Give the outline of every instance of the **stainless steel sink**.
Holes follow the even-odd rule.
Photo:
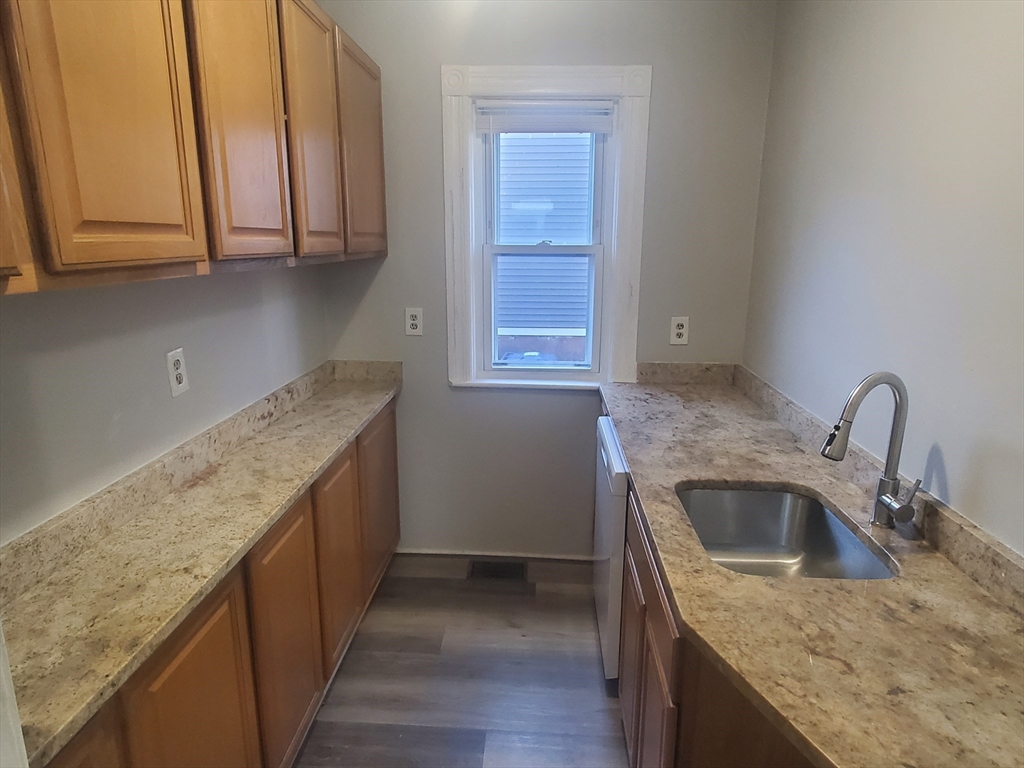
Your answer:
[[[889,554],[867,536],[864,542],[832,512],[815,499],[795,492],[771,490],[722,490],[691,488],[676,492],[703,546],[714,562],[739,573],[764,576],[851,579],[887,579],[899,569]]]

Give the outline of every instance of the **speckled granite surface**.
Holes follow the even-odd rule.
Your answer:
[[[912,526],[870,533],[899,562],[900,575],[888,580],[775,579],[738,574],[713,563],[703,549],[674,491],[678,484],[735,487],[763,484],[799,489],[822,500],[866,534],[872,503],[871,491],[854,482],[732,386],[651,384],[603,384],[601,393],[615,423],[654,541],[658,561],[686,636],[707,654],[753,702],[819,766],[1024,766],[1024,618],[975,583],[923,540]]]
[[[362,364],[329,362],[51,521],[27,543],[12,542],[4,547],[0,567],[4,589],[0,610],[31,767],[45,764],[205,597],[401,388],[400,364]],[[39,553],[50,553],[56,562],[43,562]]]

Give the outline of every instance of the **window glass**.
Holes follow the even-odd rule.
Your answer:
[[[593,240],[595,133],[501,133],[496,135],[495,212],[496,225],[493,242],[505,245],[533,245],[546,241],[556,245],[590,245]]]
[[[495,252],[492,265],[493,343],[493,367],[590,367],[592,357],[594,308],[593,303],[595,258],[593,254],[546,253],[540,250],[527,253]]]

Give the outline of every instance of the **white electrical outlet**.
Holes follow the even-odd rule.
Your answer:
[[[176,397],[189,389],[189,385],[185,365],[183,348],[179,348],[166,354],[167,367],[172,397]]]
[[[684,345],[688,344],[689,323],[689,317],[671,317],[670,345]]]
[[[422,308],[406,308],[406,326],[405,331],[406,335],[415,336],[423,336],[423,312]]]

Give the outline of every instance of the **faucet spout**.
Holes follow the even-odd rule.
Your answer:
[[[887,385],[894,395],[895,407],[884,471],[879,481],[874,514],[871,522],[892,527],[894,509],[902,523],[914,515],[910,502],[914,494],[905,502],[899,502],[897,498],[899,490],[898,470],[907,420],[908,394],[904,382],[892,372],[879,372],[866,377],[851,393],[836,424],[821,447],[821,455],[833,461],[840,461],[846,456],[852,424],[863,401],[872,390],[881,385]]]

